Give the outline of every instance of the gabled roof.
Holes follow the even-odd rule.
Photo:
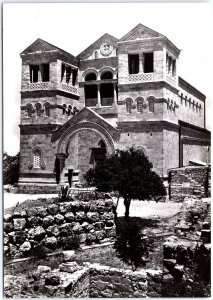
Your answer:
[[[93,53],[94,50],[100,47],[101,44],[106,41],[109,42],[109,40],[112,44],[114,48],[117,48],[117,43],[118,39],[111,35],[107,33],[106,33],[98,39],[88,47],[80,53],[77,57],[80,59],[84,59]]]
[[[88,122],[99,125],[106,129],[107,131],[111,133],[112,136],[117,136],[120,132],[118,129],[113,126],[102,117],[91,109],[87,107],[84,107],[81,111],[71,118],[58,129],[54,132],[52,136],[52,140],[53,142],[57,140],[61,137],[63,133],[73,126],[74,126],[81,123]]]
[[[49,43],[39,38],[38,39],[25,49],[20,55],[21,56],[29,54],[37,53],[38,54],[48,52],[55,52],[61,55],[66,56],[70,58],[72,58],[76,60],[76,57],[75,57],[71,54]]]
[[[122,37],[119,41],[119,42],[131,40],[146,38],[150,37],[164,37],[163,35],[145,26],[140,23],[139,24]]]

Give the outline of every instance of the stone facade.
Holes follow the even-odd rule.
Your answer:
[[[76,57],[40,39],[36,41],[21,53],[22,63],[20,142],[20,157],[21,161],[19,187],[20,192],[54,192],[58,186],[68,184],[72,186],[83,181],[83,174],[103,156],[112,153],[116,149],[125,149],[132,146],[141,148],[153,164],[153,169],[162,177],[167,177],[167,169],[180,167],[195,163],[205,164],[209,162],[210,133],[205,128],[205,96],[194,87],[178,76],[178,63],[180,50],[168,39],[164,36],[143,25],[139,24],[120,39],[105,34],[87,48]]]

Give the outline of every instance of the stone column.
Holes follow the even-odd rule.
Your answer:
[[[42,80],[42,74],[41,76],[42,69],[42,65],[39,65],[38,76],[38,82],[41,82]]]
[[[98,84],[97,87],[97,93],[98,99],[97,97],[97,102],[96,106],[99,107],[101,106],[101,97],[100,88],[100,84]]]
[[[114,98],[113,105],[117,106],[117,82],[113,82],[114,94]]]
[[[56,157],[59,161],[60,165],[59,164],[60,179],[59,184],[63,184],[64,183],[64,179],[62,175],[63,175],[62,173],[65,166],[65,160],[67,156],[66,154],[62,153],[58,153],[57,152]]]
[[[139,53],[139,73],[143,73],[144,69],[144,66],[143,68],[144,64],[144,58],[143,53]]]

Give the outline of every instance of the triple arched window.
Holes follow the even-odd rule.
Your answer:
[[[46,118],[51,116],[51,106],[49,102],[46,102],[42,107],[42,104],[38,102],[34,106],[30,103],[26,105],[26,113],[28,118],[30,118],[34,116],[34,112],[37,118],[38,117],[42,117],[44,114]]]
[[[132,109],[137,109],[137,113],[143,113],[144,107],[145,109],[148,105],[148,110],[150,113],[154,113],[154,105],[155,99],[156,98],[152,97],[147,98],[146,103],[142,97],[137,97],[135,101],[136,103],[134,104],[132,99],[131,98],[127,98],[125,101],[126,105],[126,112],[127,114],[131,114],[132,113]]]

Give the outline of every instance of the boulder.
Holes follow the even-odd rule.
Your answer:
[[[72,224],[70,223],[65,223],[59,227],[60,231],[60,234],[63,236],[67,236],[71,234],[72,230]]]
[[[55,222],[58,224],[62,224],[64,220],[64,216],[60,214],[56,214],[58,215],[55,215]]]
[[[107,238],[111,237],[115,237],[116,235],[116,227],[114,226],[112,227],[105,227],[105,235]]]
[[[28,231],[28,234],[29,238],[36,239],[40,240],[41,239],[45,236],[46,233],[43,227],[42,226],[38,226],[34,228],[33,228]]]
[[[98,241],[102,240],[104,238],[105,234],[103,230],[99,230],[101,231],[96,231],[96,237]]]
[[[79,239],[81,244],[84,244],[86,242],[87,236],[85,233],[81,233],[80,235],[79,233]]]
[[[96,203],[96,209],[99,213],[103,213],[105,209],[105,201],[100,199],[101,200],[97,200]]]
[[[17,248],[16,246],[10,243],[9,244],[9,252],[11,256],[13,256],[17,254],[18,253]]]
[[[75,234],[78,233],[83,232],[83,227],[79,224],[81,223],[76,223],[72,230]]]
[[[13,230],[13,226],[12,222],[4,222],[4,232],[6,232],[7,233],[12,231]]]
[[[100,218],[99,219],[99,214],[96,212],[88,212],[87,214],[87,218],[90,223],[94,223],[98,222]]]
[[[86,243],[91,244],[91,243],[96,241],[96,234],[94,233],[87,233],[86,238]]]
[[[63,259],[65,262],[73,260],[74,254],[75,256],[75,251],[73,250],[69,250],[61,252],[63,253]]]
[[[60,203],[59,206],[59,212],[63,214],[68,213],[66,212],[71,212],[71,207],[72,209],[71,204],[71,202],[62,202],[64,203]]]
[[[44,207],[38,207],[37,210],[37,215],[41,217],[45,217],[47,214],[47,209]]]
[[[13,214],[13,218],[26,218],[27,216],[27,212],[24,210],[15,210]]]
[[[75,217],[73,213],[71,212],[67,212],[64,217],[65,217],[66,221],[72,222],[73,220],[74,222]]]
[[[28,218],[29,217],[38,215],[37,214],[37,209],[35,208],[29,208],[27,211]]]
[[[83,222],[82,225],[83,230],[86,232],[87,232],[87,227],[88,229],[89,223],[87,222]]]
[[[175,266],[177,262],[176,263],[176,259],[164,259],[163,261],[163,265],[169,270],[173,269]]]
[[[112,220],[106,220],[105,223],[106,226],[109,227],[115,226],[114,225],[114,221]]]
[[[47,212],[52,215],[56,215],[58,213],[59,209],[58,205],[54,204],[52,204],[47,207]]]
[[[8,214],[4,215],[4,221],[7,222],[11,221],[12,217],[12,215],[11,214]]]
[[[26,224],[26,220],[23,218],[19,218],[17,219],[13,219],[14,229],[15,230],[21,230],[25,228]]]
[[[54,220],[54,217],[51,215],[47,215],[43,220],[43,226],[47,227],[53,224]]]
[[[114,220],[114,216],[112,212],[105,212],[102,217],[102,220]]]
[[[75,211],[79,210],[80,206],[80,203],[77,201],[73,201],[72,203],[71,201],[71,211],[73,212],[77,212]]]
[[[104,223],[102,222],[97,222],[93,224],[95,228],[95,229],[100,230],[104,228]],[[113,223],[113,225],[114,225],[114,224]]]
[[[80,268],[76,262],[66,262],[59,265],[59,270],[63,272],[73,273],[74,272],[78,270],[79,268],[80,270]]]
[[[87,231],[90,232],[94,232],[95,230],[93,225],[91,224],[89,224],[87,228]]]
[[[9,253],[9,246],[4,246],[4,255]]]
[[[113,200],[111,199],[105,199],[105,206],[108,208],[112,208],[113,204]]]
[[[51,272],[51,268],[47,266],[39,265],[37,269],[37,273],[41,274],[42,273],[47,273]]]
[[[28,217],[28,223],[29,227],[32,227],[38,225],[39,221],[37,217],[35,216],[31,216],[33,217]]]
[[[7,245],[9,242],[9,236],[8,235],[4,235],[4,245]]]
[[[14,231],[8,234],[10,238],[14,244],[21,244],[26,240],[27,234],[25,231]]]
[[[75,218],[77,222],[83,222],[85,220],[86,216],[84,212],[85,211],[79,211],[77,212],[76,213]]]
[[[19,250],[20,251],[24,253],[28,253],[31,249],[31,245],[29,241],[24,242],[20,247]]]
[[[56,247],[57,243],[57,239],[54,237],[49,237],[45,238],[44,242],[46,247],[51,248],[51,249]]]
[[[60,231],[58,226],[56,225],[52,226],[49,226],[46,230],[46,231],[48,235],[58,237],[60,235]]]

